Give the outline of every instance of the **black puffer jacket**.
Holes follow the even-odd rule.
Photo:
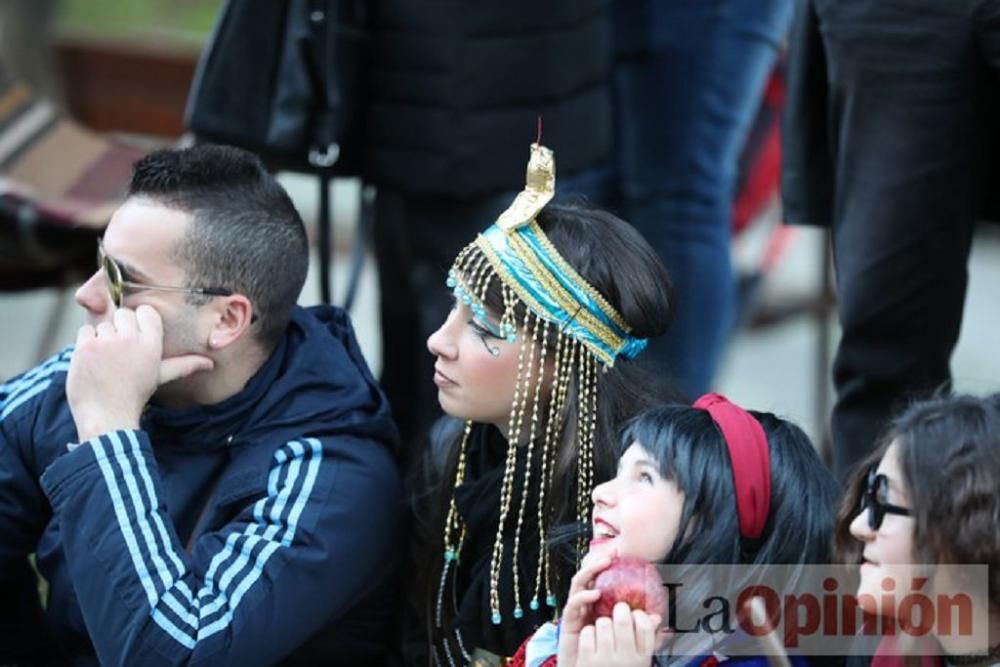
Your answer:
[[[591,166],[610,156],[612,141],[610,74],[613,49],[609,0],[482,0],[474,3],[467,0],[376,0],[371,4],[373,37],[368,83],[367,177],[371,182],[412,194],[468,197],[490,192],[519,189],[523,184],[529,144],[535,140],[536,116],[543,116],[543,142],[555,151],[559,173],[566,174]]]

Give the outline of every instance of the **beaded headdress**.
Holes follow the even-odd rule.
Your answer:
[[[536,222],[536,216],[555,194],[555,167],[553,151],[535,142],[531,147],[525,188],[495,222],[459,253],[448,275],[447,284],[481,322],[487,322],[486,295],[491,286],[499,287],[503,306],[494,334],[512,342],[520,340],[517,377],[508,425],[508,448],[501,490],[499,522],[490,566],[490,602],[492,623],[499,624],[507,610],[501,610],[498,584],[501,567],[512,567],[515,605],[513,617],[523,617],[523,594],[534,589],[528,603],[532,610],[540,609],[540,599],[555,608],[546,538],[546,492],[551,486],[560,434],[571,383],[576,382],[577,420],[575,426],[578,443],[577,472],[577,521],[588,523],[593,482],[593,441],[596,424],[598,372],[612,366],[619,355],[630,359],[644,349],[647,340],[632,337],[630,327],[604,297],[565,261]],[[537,512],[540,553],[534,582],[521,582],[517,563],[522,525],[527,511]],[[466,531],[452,496],[444,532],[444,563],[439,591],[443,591],[449,568],[457,563]],[[465,451],[472,424],[467,421],[458,454],[455,487],[464,483]],[[520,490],[513,488],[519,441],[527,448]],[[511,563],[504,563],[503,532],[510,521],[515,527]],[[533,483],[537,487],[538,508],[534,511],[525,507]],[[547,393],[542,395],[543,377],[552,378]],[[517,304],[524,304],[522,320],[517,321]],[[440,627],[440,598],[437,617]]]

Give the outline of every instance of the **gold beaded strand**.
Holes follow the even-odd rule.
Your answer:
[[[534,384],[524,477],[515,531],[512,561],[514,563],[513,578],[515,607],[513,614],[516,619],[522,618],[524,613],[521,606],[520,581],[518,559],[521,532],[530,489],[531,473],[539,411],[540,393],[544,372],[545,346],[539,344],[539,330],[542,320],[536,316],[533,321],[534,326],[531,336],[527,371],[526,375],[527,383],[525,394],[526,399],[530,387],[535,361],[535,350],[539,349],[539,368]],[[526,315],[524,332],[526,337],[530,318]]]
[[[578,441],[577,494],[577,521],[580,526],[584,525],[589,518],[589,492],[587,478],[589,447],[587,447],[590,422],[589,413],[590,403],[589,388],[587,380],[587,360],[589,356],[584,351],[578,342],[576,348],[578,362],[576,370],[578,389],[577,431]],[[584,536],[581,532],[577,539],[577,568],[579,568],[579,559],[586,545]]]
[[[548,557],[546,544],[545,515],[546,492],[551,479],[548,467],[548,461],[551,449],[552,435],[556,418],[557,397],[559,386],[559,371],[563,337],[556,334],[556,347],[553,360],[553,375],[548,399],[549,403],[539,470],[539,495],[537,513],[539,540],[539,557],[536,569],[535,591],[529,603],[530,610],[537,611],[540,607],[540,599],[544,583],[543,577],[544,563]],[[544,376],[545,351],[548,345],[549,324],[545,323],[543,327],[542,354],[540,365],[540,381]],[[536,409],[538,404],[536,399]]]
[[[523,369],[525,349],[529,342],[526,335],[522,335],[522,341],[519,347],[517,372],[510,418],[508,422],[508,439],[507,456],[503,480],[501,486],[500,513],[491,561],[490,574],[490,594],[491,620],[494,625],[498,625],[502,620],[499,598],[499,574],[503,558],[503,547],[502,538],[503,530],[510,508],[514,475],[516,467],[517,439],[516,435],[519,430],[524,401],[520,398],[524,376]],[[510,290],[504,286],[504,302],[510,304]],[[505,319],[513,309],[510,305],[505,309]],[[525,325],[530,311],[526,310]],[[522,391],[527,392],[526,384]]]
[[[437,629],[442,627],[442,603],[449,570],[453,564],[457,567],[459,556],[466,532],[465,526],[457,510],[454,491],[453,490],[444,529],[444,559],[435,608],[435,622]],[[456,490],[464,481],[466,462],[466,449],[472,426],[472,421],[466,421],[459,448],[454,487]],[[458,532],[458,538],[456,542],[452,542],[453,532]]]

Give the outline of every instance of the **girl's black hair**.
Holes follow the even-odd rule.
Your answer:
[[[639,338],[653,338],[664,334],[672,316],[673,293],[669,276],[656,253],[632,226],[609,212],[591,207],[582,202],[549,204],[536,216],[537,223],[566,262],[606,299],[632,329],[632,335]],[[617,437],[625,422],[640,412],[676,395],[674,389],[647,365],[641,355],[636,359],[617,358],[613,367],[598,373],[597,387],[598,403],[594,440],[595,483],[613,476],[617,461]],[[548,493],[550,525],[559,525],[572,520],[576,508],[577,420],[577,388],[575,378],[570,383],[559,431],[562,435],[558,450],[552,486]],[[496,315],[504,310],[499,280],[492,280],[485,295],[485,305]],[[457,460],[457,439],[449,445],[448,473],[453,473]],[[519,302],[515,310],[516,321],[523,321],[525,306]],[[548,323],[550,346],[555,347],[555,325]],[[443,498],[449,497],[451,488],[442,489]],[[454,474],[445,474],[444,479],[451,479]]]
[[[684,405],[663,405],[638,416],[624,429],[620,452],[637,442],[657,461],[662,476],[675,482],[685,498],[676,541],[664,561],[669,564],[734,564],[753,565],[823,563],[829,560],[834,508],[840,491],[835,480],[819,458],[808,436],[797,426],[770,413],[751,412],[764,429],[768,441],[771,475],[771,497],[769,515],[762,536],[756,539],[741,538],[736,508],[732,465],[725,439],[708,412]]]
[[[669,276],[656,253],[631,225],[608,212],[577,203],[548,205],[538,215],[537,222],[561,255],[587,282],[595,288],[632,328],[632,335],[638,338],[652,338],[664,334],[672,317],[673,294]],[[616,437],[626,422],[640,412],[674,395],[672,389],[646,365],[641,354],[636,360],[620,358],[605,372],[599,372],[597,384],[598,404],[594,441],[595,483],[603,481],[613,476],[617,463]],[[570,520],[574,514],[576,499],[576,463],[577,385],[573,380],[568,391],[567,407],[562,416],[562,440],[559,445],[550,498],[550,525],[557,525]],[[487,307],[500,309],[499,289],[495,281],[487,295]],[[524,316],[519,308],[518,321]]]

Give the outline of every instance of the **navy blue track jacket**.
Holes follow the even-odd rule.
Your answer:
[[[391,452],[396,436],[387,403],[363,361],[346,314],[336,308],[296,310],[287,334],[243,391],[220,404],[177,410],[148,406],[140,429],[106,433],[68,451],[77,434],[63,390],[72,348],[0,386],[0,663],[152,665],[380,664],[390,641],[399,575],[402,510],[400,478]],[[42,613],[26,556],[33,552],[50,588],[47,607]]]

